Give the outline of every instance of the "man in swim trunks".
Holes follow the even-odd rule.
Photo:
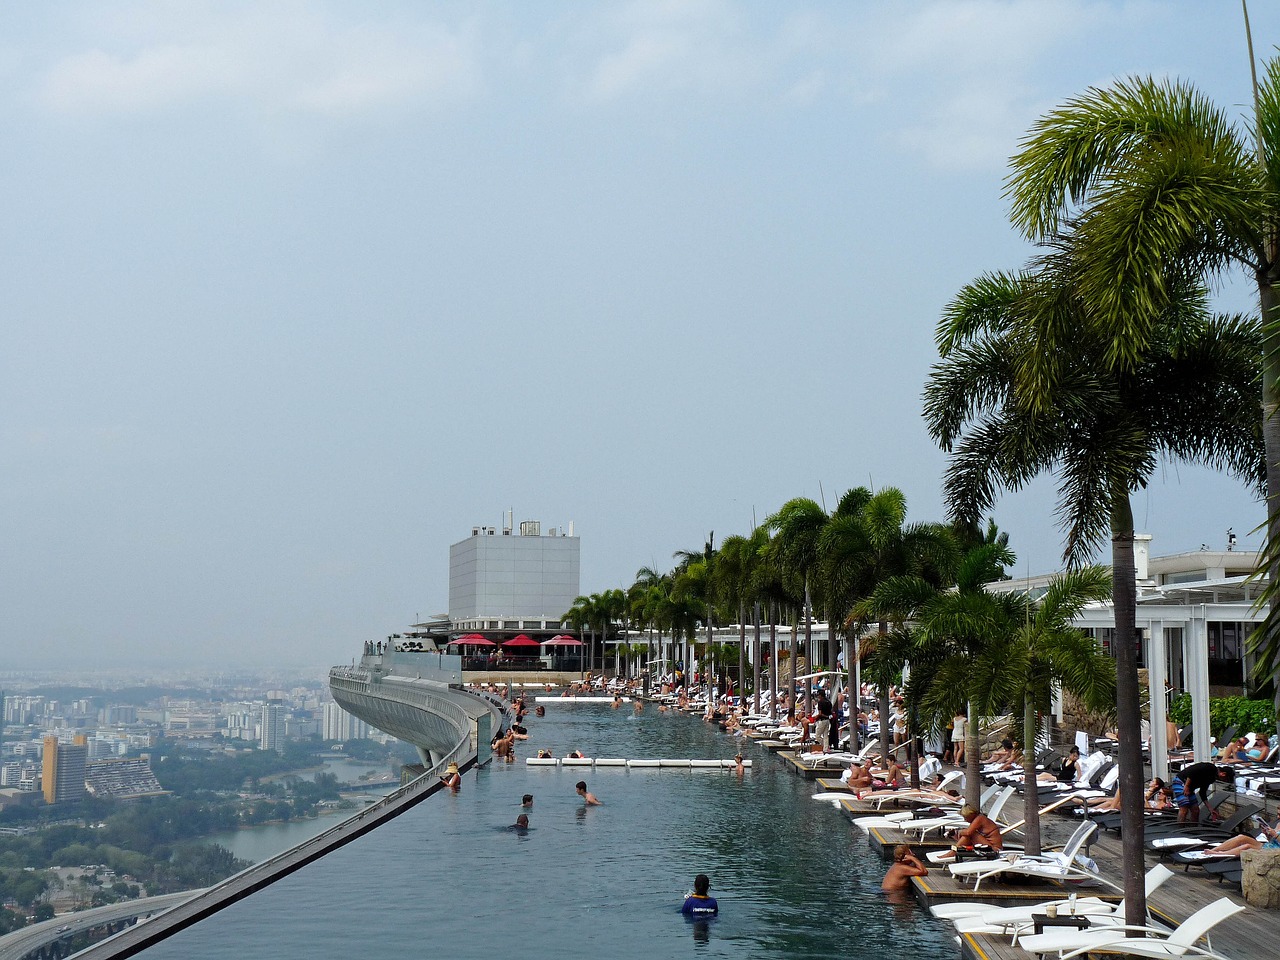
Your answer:
[[[718,904],[715,898],[709,896],[709,877],[704,874],[700,874],[695,877],[694,884],[694,892],[687,897],[682,905],[681,912],[687,916],[698,918],[706,918],[718,914]]]
[[[1210,762],[1206,761],[1186,766],[1175,776],[1171,784],[1175,803],[1178,809],[1178,822],[1199,822],[1199,802],[1208,803],[1208,787],[1217,782],[1231,782],[1234,778],[1234,772],[1228,767],[1220,767]],[[1195,796],[1198,790],[1200,799]]]
[[[598,805],[602,803],[591,793],[587,789],[585,781],[579,781],[576,785],[576,791],[587,806]]]

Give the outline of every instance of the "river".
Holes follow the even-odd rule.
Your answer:
[[[779,760],[748,742],[725,737],[697,719],[647,708],[642,716],[600,705],[550,701],[546,718],[529,718],[530,740],[521,750],[522,759],[545,745],[561,757],[574,746],[595,757],[730,757],[739,748],[755,762],[742,780],[725,770],[529,767],[496,763],[466,776],[458,794],[439,793],[393,822],[148,951],[150,960],[240,960],[246,954],[302,953],[315,960],[341,960],[373,951],[390,955],[486,958],[513,950],[529,956],[626,960],[672,956],[794,958],[874,957],[878,960],[918,960],[922,956],[956,956],[952,930],[910,903],[891,905],[878,888],[885,866],[846,819],[830,805],[810,800],[814,787],[784,768]],[[710,923],[686,923],[677,909],[699,872],[708,873],[722,913]],[[511,829],[524,793],[536,795],[527,833]],[[584,808],[573,788],[583,778],[603,804]]]

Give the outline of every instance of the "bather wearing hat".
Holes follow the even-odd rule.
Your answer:
[[[454,790],[460,789],[461,779],[457,762],[451,762],[448,766],[445,775],[440,778],[442,783]]]

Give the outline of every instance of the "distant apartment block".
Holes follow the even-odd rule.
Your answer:
[[[370,730],[367,723],[345,711],[338,703],[331,702],[325,704],[323,710],[323,739],[327,741],[345,741],[355,739],[368,739]]]
[[[518,531],[509,526],[500,533],[493,527],[474,527],[471,536],[450,546],[449,615],[452,630],[499,630],[553,633],[560,630],[562,617],[579,594],[580,574],[580,538],[554,528],[543,533],[539,521],[523,521]]]
[[[282,706],[277,703],[268,703],[262,706],[260,723],[259,744],[261,749],[283,752],[285,740],[285,726]]]
[[[86,768],[88,752],[87,744],[82,736],[77,736],[74,743],[63,743],[55,736],[47,736],[44,740],[42,771],[42,788],[45,800],[48,804],[78,802],[84,798]]]
[[[94,797],[127,800],[160,795],[167,793],[159,783],[151,767],[149,757],[106,759],[89,761],[86,767],[85,786],[88,793]]]

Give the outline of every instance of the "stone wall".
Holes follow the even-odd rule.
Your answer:
[[[1270,909],[1280,909],[1280,851],[1261,849],[1246,851],[1242,854],[1243,873],[1242,884],[1244,897],[1247,903],[1254,907]]]

